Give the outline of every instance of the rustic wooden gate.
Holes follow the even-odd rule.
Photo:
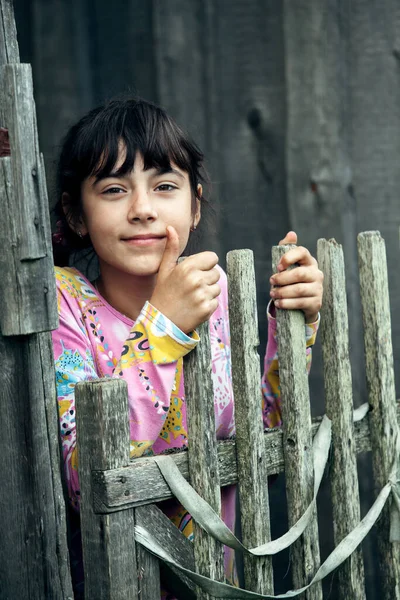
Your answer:
[[[185,371],[186,394],[188,407],[189,451],[170,455],[183,475],[216,512],[220,512],[220,487],[237,482],[240,498],[243,543],[248,547],[255,547],[270,540],[267,476],[285,470],[289,526],[295,525],[313,498],[313,461],[312,438],[321,419],[312,425],[304,351],[304,319],[300,312],[277,311],[283,420],[282,430],[263,432],[261,405],[254,272],[251,250],[229,252],[227,257],[233,375],[237,434],[235,440],[215,441],[214,404],[210,369],[211,361],[207,325],[202,326],[200,347],[189,355]],[[179,564],[218,581],[223,581],[223,545],[196,526],[193,547],[154,504],[171,497],[171,492],[157,465],[157,457],[129,460],[129,436],[126,388],[122,381],[100,380],[78,384],[76,391],[78,439],[82,501],[82,525],[87,599],[159,598],[159,561],[135,542],[134,530],[147,529],[161,548],[167,548]],[[353,414],[343,251],[335,241],[319,240],[318,258],[325,275],[325,299],[322,315],[322,340],[325,368],[326,412],[332,422],[332,455],[330,471],[335,544],[339,544],[360,522],[360,512],[356,458],[358,452],[372,451],[376,488],[379,492],[388,482],[396,457],[397,413],[394,383],[385,245],[377,231],[359,234],[358,241],[364,335],[369,397],[361,419]],[[309,524],[292,549],[292,584],[295,589],[309,584],[320,566],[317,518],[315,512]],[[382,574],[382,599],[399,598],[399,544],[389,542],[389,506],[387,502],[379,522],[379,568]],[[366,598],[361,550],[359,546],[339,568],[339,600],[360,600]],[[270,558],[244,555],[245,589],[267,595],[273,594],[273,577]],[[162,567],[171,587],[179,598],[213,598],[175,569]],[[301,596],[310,600],[322,599],[321,583],[316,583]],[[273,251],[275,264],[285,248],[277,247]]]

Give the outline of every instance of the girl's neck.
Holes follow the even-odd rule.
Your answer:
[[[129,276],[125,273],[120,273],[113,270],[110,272],[102,268],[100,277],[95,281],[95,287],[108,303],[119,312],[131,319],[135,321],[146,301],[150,299],[156,284],[156,275],[150,276]]]

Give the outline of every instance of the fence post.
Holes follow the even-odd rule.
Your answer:
[[[326,412],[332,423],[332,459],[330,476],[331,480],[335,547],[360,522],[360,505],[353,417],[353,404],[351,370],[349,354],[348,324],[344,262],[342,247],[333,240],[319,239],[318,244],[318,259],[319,265],[324,274],[324,301],[321,313],[321,332],[324,363],[324,373]],[[361,546],[360,546],[338,570],[338,600],[365,600],[364,571]]]
[[[385,244],[379,233],[371,231],[358,234],[358,243],[361,301],[364,326],[364,339],[368,397],[368,401],[371,409],[369,415],[373,467],[376,490],[378,492],[387,482],[394,459],[400,460],[396,453],[396,441],[399,431],[397,418],[393,358],[388,280]],[[386,600],[400,600],[400,543],[390,543],[389,537],[390,523],[390,508],[388,504],[383,510],[378,525],[378,546],[379,570],[381,577],[381,599]]]
[[[0,402],[2,409],[2,434],[0,440],[0,476],[3,486],[0,502],[0,565],[1,597],[22,600],[72,600],[72,589],[69,571],[64,495],[61,483],[59,441],[53,355],[50,330],[57,327],[58,323],[47,198],[44,175],[38,144],[30,65],[20,65],[12,1],[0,0],[0,126],[9,128],[11,156],[0,158],[0,199],[1,207],[0,234],[0,284],[1,322],[0,351],[2,368],[0,378]],[[33,184],[28,195],[27,188],[18,184],[22,181]],[[33,178],[32,167],[36,170]]]
[[[296,522],[311,502],[313,495],[313,464],[310,407],[308,380],[306,368],[305,333],[304,315],[301,311],[276,310],[278,334],[279,370],[282,399],[282,416],[283,442],[289,527]],[[317,518],[316,514],[299,540],[294,543],[291,550],[293,581],[294,587],[299,588],[307,584],[320,566],[320,561]],[[272,252],[273,272],[276,273],[276,267],[282,255],[289,250],[291,246],[274,246]],[[322,588],[320,582],[305,592],[304,597],[308,600],[322,600]]]
[[[265,452],[264,431],[262,415],[262,403],[260,362],[257,348],[259,343],[256,298],[256,289],[253,254],[251,250],[235,250],[227,254],[227,263],[232,366],[232,378],[235,403],[236,447],[241,517],[242,542],[248,547],[255,547],[270,540],[270,525],[267,466],[268,457]],[[273,594],[273,584],[272,561],[270,557],[254,557],[244,554],[244,573],[246,589],[263,594]]]
[[[129,465],[129,427],[127,389],[125,381],[116,379],[101,379],[79,383],[75,386],[77,429],[77,441],[81,495],[81,525],[85,580],[85,600],[138,600],[138,575],[134,529],[135,521],[133,508],[109,514],[95,514],[92,499],[92,471],[123,467]]]
[[[197,348],[191,351],[185,360],[185,391],[187,406],[187,414],[189,449],[189,464],[190,482],[199,495],[210,504],[217,514],[221,515],[221,501],[220,484],[215,427],[215,416],[213,384],[211,374],[212,363],[209,330],[209,323],[205,322],[197,329],[201,340]],[[194,550],[196,570],[200,573],[219,581],[224,581],[224,554],[222,544],[210,536],[194,523]],[[212,600],[208,593],[198,588],[197,593],[198,600]]]

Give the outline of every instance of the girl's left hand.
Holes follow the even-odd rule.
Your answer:
[[[270,295],[276,307],[282,309],[295,309],[304,311],[306,323],[312,323],[317,320],[319,311],[322,305],[323,287],[323,273],[319,270],[317,261],[306,248],[300,246],[292,249],[282,256],[277,267],[278,272],[270,278],[271,288]],[[285,238],[279,242],[279,245],[293,244],[297,243],[297,233],[290,231]],[[297,268],[288,270],[288,267],[296,263],[299,265]]]

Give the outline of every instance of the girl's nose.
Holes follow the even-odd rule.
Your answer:
[[[149,193],[145,190],[135,190],[135,191],[132,197],[132,201],[130,205],[128,215],[128,219],[130,222],[134,222],[153,221],[157,219],[158,215],[151,201]]]

